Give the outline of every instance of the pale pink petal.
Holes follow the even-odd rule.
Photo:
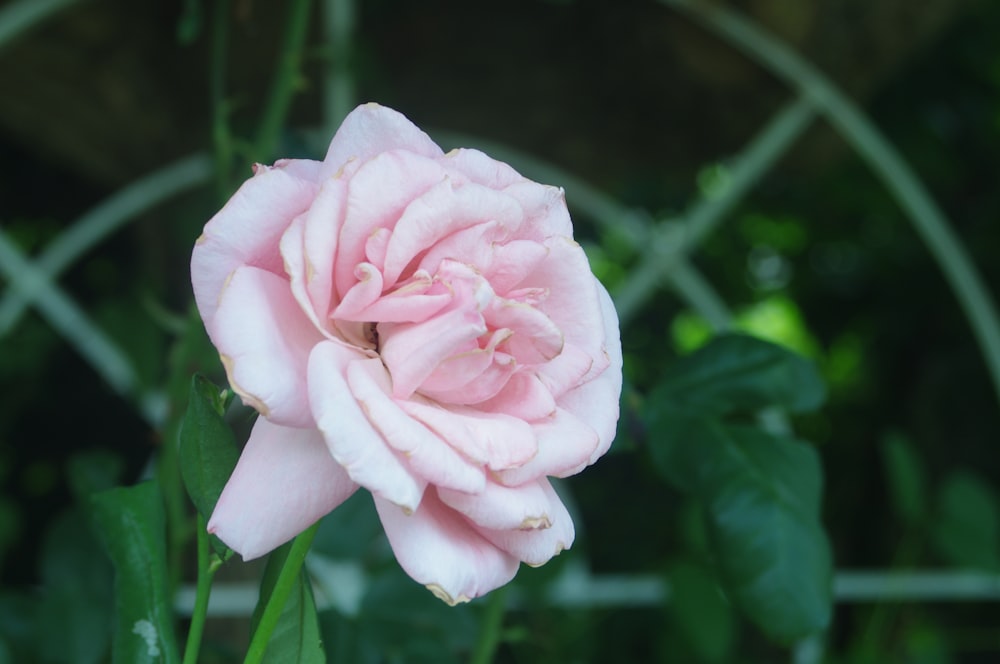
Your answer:
[[[342,316],[353,320],[387,322],[421,322],[428,319],[452,302],[453,294],[447,287],[435,281],[425,272],[419,270],[406,284],[399,286],[391,292],[377,299],[359,311]]]
[[[464,515],[479,527],[490,529],[537,529],[550,527],[551,523],[550,513],[554,507],[550,503],[550,498],[543,488],[542,483],[547,484],[547,480],[542,480],[511,487],[488,481],[483,489],[475,494],[438,487],[438,495],[443,503]]]
[[[457,231],[443,238],[428,249],[419,262],[419,269],[435,274],[443,261],[457,259],[468,265],[475,266],[483,275],[488,277],[488,267],[494,260],[493,256],[497,243],[506,239],[507,231],[496,221],[487,221]]]
[[[404,455],[406,463],[412,471],[434,485],[464,492],[479,492],[486,486],[485,474],[482,468],[470,462],[422,424],[405,413],[389,396],[392,386],[385,368],[378,358],[351,362],[347,368],[347,379],[354,396],[371,424],[393,448]]]
[[[535,529],[506,529],[498,530],[480,529],[480,533],[495,545],[531,566],[538,566],[547,562],[554,556],[571,547],[575,537],[575,529],[571,518],[564,505],[547,480],[543,479],[538,482],[548,499],[549,510],[548,514],[550,527]]]
[[[344,295],[353,283],[353,273],[356,265],[365,261],[369,238],[383,229],[393,231],[400,217],[411,202],[445,179],[446,175],[443,169],[434,161],[410,152],[393,151],[380,154],[360,166],[348,183],[347,206],[343,224],[340,233],[334,273],[334,282],[338,293]],[[387,286],[394,285],[394,278],[385,280]]]
[[[314,199],[317,187],[314,182],[298,178],[279,167],[271,168],[258,165],[252,178],[246,181],[227,203],[207,224],[192,253],[191,269],[193,290],[198,308],[207,326],[214,318],[220,294],[227,279],[241,265],[253,265],[277,274],[284,274],[279,248],[279,239],[293,219],[307,209]]]
[[[481,348],[475,343],[470,343],[470,349],[453,355],[442,362],[428,378],[422,382],[421,391],[426,394],[435,393],[445,393],[458,390],[469,389],[475,390],[477,385],[470,385],[473,381],[482,382],[483,375],[494,362],[496,346],[508,339],[512,333],[510,330],[495,330],[485,347]],[[483,400],[499,391],[503,384],[499,384],[496,390],[479,400]],[[509,369],[513,372],[513,366]]]
[[[383,152],[402,149],[432,158],[442,156],[443,152],[426,134],[401,114],[394,110],[374,103],[368,103],[354,109],[344,120],[332,140],[323,163],[323,171],[326,176],[332,175],[349,161],[366,161]]]
[[[492,300],[482,315],[491,328],[509,330],[513,333],[506,342],[505,350],[516,358],[519,364],[539,364],[555,358],[563,349],[563,334],[551,319],[536,307],[513,300],[497,297]]]
[[[274,164],[274,168],[279,168],[292,175],[298,178],[315,182],[319,182],[322,178],[322,162],[308,159],[286,159],[278,159]]]
[[[556,411],[556,403],[551,394],[535,373],[528,371],[520,371],[512,375],[503,388],[496,396],[477,404],[477,408],[487,412],[502,413],[509,415],[531,422],[549,417]]]
[[[565,201],[565,195],[562,188],[540,184],[527,180],[507,186],[502,192],[516,199],[521,205],[527,222],[522,225],[518,234],[519,238],[538,241],[540,242],[554,236],[572,237],[572,222]]]
[[[391,231],[386,228],[376,228],[369,236],[365,244],[365,256],[368,262],[376,266],[380,271],[384,266],[385,257],[389,239],[391,236]]]
[[[334,319],[366,322],[373,320],[357,316],[357,314],[372,304],[381,296],[383,289],[383,281],[381,273],[378,268],[368,263],[359,263],[355,268],[354,274],[356,282],[342,297],[341,301],[331,315]]]
[[[412,201],[398,221],[389,240],[385,259],[384,276],[387,284],[392,284],[412,261],[437,242],[454,233],[482,223],[493,222],[502,227],[515,227],[520,224],[523,215],[520,207],[515,200],[503,194],[473,183],[464,183],[448,178]],[[462,256],[450,257],[465,263]]]
[[[289,288],[300,308],[316,329],[322,333],[327,334],[327,322],[325,313],[318,315],[308,292],[306,280],[309,269],[304,251],[304,214],[294,219],[280,239],[280,249],[286,272],[290,281]]]
[[[279,427],[262,417],[257,420],[237,465],[221,495],[209,522],[208,529],[247,560],[259,557],[291,539],[343,502],[357,487],[331,456],[319,432],[313,429]]]
[[[305,279],[309,296],[317,315],[321,320],[327,317],[338,301],[338,294],[334,292],[333,275],[339,240],[339,236],[346,212],[347,184],[343,179],[327,178],[323,183],[305,218],[303,241],[305,257]]]
[[[549,250],[549,256],[521,283],[525,287],[547,288],[549,295],[538,306],[559,328],[565,336],[565,343],[573,345],[591,355],[597,364],[603,362],[602,347],[605,335],[599,298],[599,285],[591,272],[587,258],[582,248],[569,237],[552,237],[545,243]]]
[[[497,477],[504,485],[515,486],[546,476],[565,476],[589,460],[599,444],[598,434],[582,420],[562,409],[557,409],[553,416],[541,422],[532,423],[532,428],[537,440],[538,451],[536,455],[524,464],[498,472]]]
[[[368,359],[363,353],[335,341],[326,341],[316,345],[309,358],[309,402],[320,430],[334,459],[345,469],[352,480],[385,499],[409,511],[415,510],[419,504],[427,481],[414,475],[370,423],[350,390],[345,378],[348,365],[353,362]]]
[[[485,276],[499,295],[508,296],[510,291],[515,288],[548,256],[549,250],[544,244],[528,240],[515,240],[493,247],[492,261],[481,268]]]
[[[384,323],[379,326],[382,358],[390,372],[393,382],[393,396],[398,399],[408,398],[437,367],[445,359],[467,347],[468,343],[486,333],[487,329],[479,312],[456,298],[456,306],[424,322],[418,323]]]
[[[483,413],[471,408],[456,406],[442,407],[436,404],[413,400],[400,403],[401,408],[437,434],[465,456],[480,464],[484,464],[492,470],[502,470],[522,465],[534,457],[538,450],[535,433],[530,425],[522,420],[501,414]]]
[[[589,374],[594,363],[594,359],[591,355],[570,344],[564,346],[560,355],[536,369],[539,378],[553,397],[557,399],[567,391],[580,385],[584,380],[584,376]]]
[[[247,403],[278,425],[308,427],[313,424],[309,408],[306,386],[306,370],[310,349],[323,338],[295,300],[285,279],[264,270],[252,267],[242,267],[235,271],[223,292],[215,318],[208,326],[209,333],[221,356],[232,387]]]
[[[599,435],[599,443],[585,464],[566,473],[572,474],[593,463],[607,451],[615,438],[619,413],[619,403],[622,386],[622,353],[617,315],[610,297],[602,285],[598,284],[599,300],[603,313],[606,339],[605,344],[609,367],[597,377],[582,385],[561,395],[558,399],[559,406],[583,421]]]
[[[375,505],[392,549],[398,562],[411,578],[424,585],[439,598],[451,605],[457,604],[485,594],[509,582],[515,575],[519,565],[518,560],[490,543],[465,521],[462,516],[442,504],[434,492],[428,490],[418,510],[408,515],[398,507],[376,496]]]
[[[472,181],[492,189],[502,189],[526,179],[507,164],[496,160],[476,149],[460,148],[450,151],[440,161],[447,168],[463,175]]]
[[[489,401],[498,395],[517,372],[517,364],[514,358],[508,354],[497,352],[492,352],[492,360],[478,376],[461,386],[448,387],[445,381],[435,377],[440,373],[453,369],[464,371],[474,369],[476,361],[469,356],[476,351],[460,351],[457,355],[445,359],[420,386],[420,393],[443,404],[472,405]],[[463,366],[462,360],[469,357],[469,364]],[[500,333],[509,333],[500,329]],[[455,378],[465,377],[462,375]]]

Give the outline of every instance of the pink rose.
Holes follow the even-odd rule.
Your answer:
[[[205,228],[192,254],[192,279],[197,305],[236,392],[261,414],[211,519],[208,528],[247,560],[264,554],[290,539],[345,500],[359,485],[370,491],[394,554],[406,572],[448,603],[464,602],[510,581],[521,562],[539,566],[573,543],[574,529],[569,515],[547,478],[574,475],[607,452],[616,431],[622,360],[616,312],[605,290],[593,276],[582,248],[574,240],[562,189],[534,183],[475,149],[444,152],[400,113],[371,103],[353,110],[335,136],[323,161],[281,160],[272,167],[260,166]]]

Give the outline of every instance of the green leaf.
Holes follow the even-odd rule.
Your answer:
[[[670,609],[680,629],[701,659],[710,662],[721,662],[730,654],[734,638],[734,622],[732,609],[720,591],[715,577],[701,566],[685,563],[678,563],[671,568],[669,575],[671,591]]]
[[[936,517],[933,521],[932,539],[940,555],[952,565],[963,567],[991,570],[1000,569],[1000,515],[997,508],[996,496],[989,485],[971,472],[959,471],[948,475],[940,489],[937,501]]]
[[[195,375],[192,379],[188,407],[182,422],[180,434],[180,461],[182,477],[189,494],[199,513],[208,520],[239,458],[239,452],[232,431],[223,418],[230,397],[226,391],[222,392],[203,376]]]
[[[881,449],[887,477],[889,492],[893,507],[901,520],[909,526],[915,526],[923,517],[926,509],[925,502],[926,488],[925,471],[919,458],[906,438],[898,434],[891,434],[883,439]]]
[[[38,632],[35,638],[41,659],[47,663],[86,664],[106,661],[111,639],[110,628],[113,616],[113,571],[82,510],[74,508],[62,514],[49,526],[44,539],[39,568],[42,583],[35,627]],[[57,633],[60,638],[50,638]]]
[[[778,406],[790,412],[805,412],[817,408],[825,398],[825,387],[813,363],[780,346],[743,335],[734,334],[717,337],[697,351],[677,361],[648,399],[658,407],[698,414],[725,414],[733,412],[750,412],[770,406]]]
[[[814,450],[807,445],[750,427],[726,425],[711,419],[672,415],[654,417],[650,427],[656,438],[652,447],[653,459],[661,473],[682,490],[696,495],[705,506],[709,535],[730,596],[743,612],[773,639],[786,643],[825,628],[830,621],[832,564],[828,541],[820,522],[821,468]]]
[[[166,557],[165,518],[161,494],[156,483],[152,481],[130,487],[121,487],[95,494],[92,499],[93,513],[96,525],[115,568],[115,588],[116,622],[113,646],[113,662],[125,664],[163,663],[172,664],[180,661],[174,630],[172,600],[169,588]]]
[[[263,660],[264,664],[324,664],[326,660],[322,644],[318,618],[310,580],[305,568],[302,568],[285,604],[277,624],[273,631]],[[259,598],[252,620],[252,629],[256,631],[261,615],[269,600],[293,543],[288,543],[273,552],[269,557],[262,580]]]

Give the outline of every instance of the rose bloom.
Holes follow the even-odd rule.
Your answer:
[[[247,560],[263,555],[297,535],[361,487],[369,490],[392,549],[403,570],[448,603],[468,601],[512,580],[521,561],[539,566],[574,542],[574,523],[547,478],[574,475],[604,454],[612,443],[618,418],[622,360],[617,317],[607,293],[593,275],[582,249],[574,240],[562,189],[529,181],[506,165],[470,148],[446,153],[398,112],[372,103],[354,109],[337,132],[323,161],[281,160],[271,167],[261,165],[206,226],[192,255],[192,280],[197,306],[226,369],[231,388],[260,413],[237,466],[219,500],[207,528]]]

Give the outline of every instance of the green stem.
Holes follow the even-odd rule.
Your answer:
[[[1000,318],[988,291],[964,247],[949,225],[945,217],[907,164],[868,118],[820,72],[790,49],[737,14],[719,5],[687,0],[660,0],[665,3],[685,12],[716,33],[808,96],[880,178],[902,208],[939,266],[963,309],[983,354],[997,394],[1000,398]]]
[[[310,10],[310,0],[294,0],[290,8],[283,46],[264,112],[261,119],[254,148],[254,158],[259,161],[269,159],[273,154],[297,86],[306,35],[308,30]]]
[[[213,577],[218,567],[215,561],[211,561],[209,539],[207,531],[205,518],[199,514],[197,518],[197,544],[198,574],[195,600],[189,632],[182,664],[197,664],[198,656],[206,618]]]
[[[278,622],[285,604],[296,583],[307,553],[320,523],[318,522],[295,538],[253,636],[244,664],[257,664],[262,661],[272,634]]]
[[[470,664],[488,664],[493,661],[497,649],[501,641],[503,620],[506,607],[505,595],[507,587],[502,587],[491,592],[483,619],[479,636]]]
[[[323,92],[323,107],[324,129],[327,134],[327,138],[331,137],[346,116],[354,106],[356,94],[354,80],[351,69],[352,45],[352,38],[355,26],[357,9],[354,0],[323,0],[323,23],[330,60],[326,67],[326,75]]]

